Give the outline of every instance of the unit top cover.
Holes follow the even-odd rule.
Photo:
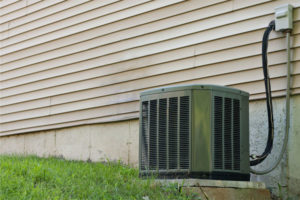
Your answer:
[[[193,84],[189,85],[181,85],[171,86],[156,88],[144,91],[139,95],[143,96],[148,95],[161,93],[164,92],[172,92],[186,90],[208,90],[219,91],[223,92],[230,93],[238,94],[244,96],[249,96],[249,93],[248,93],[244,91],[233,88],[228,87],[224,86],[207,84]]]

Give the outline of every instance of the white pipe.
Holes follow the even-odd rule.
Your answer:
[[[266,174],[274,170],[279,164],[282,159],[286,149],[288,143],[288,139],[290,124],[290,84],[291,68],[290,49],[290,33],[289,30],[286,34],[286,39],[287,63],[287,78],[286,97],[286,123],[284,140],[282,148],[279,156],[275,163],[270,168],[260,171],[250,168],[250,172],[254,174],[261,175]]]

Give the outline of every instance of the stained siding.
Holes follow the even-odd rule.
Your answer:
[[[233,0],[212,0],[208,1],[186,0],[116,0],[42,1],[32,0],[30,1],[11,1],[0,4],[1,55],[0,80],[0,134],[4,135],[93,123],[106,122],[134,118],[138,117],[139,93],[146,89],[167,85],[195,83],[226,85],[247,91],[251,94],[251,99],[264,98],[264,89],[261,65],[261,40],[264,29],[274,17],[274,7],[288,2],[296,7],[294,11],[294,29],[292,38],[293,60],[293,73],[292,94],[300,93],[300,2],[296,0],[292,1],[277,1],[257,0],[253,1]],[[285,37],[280,33],[271,33],[269,45],[269,62],[273,96],[284,96],[286,83],[285,55]]]

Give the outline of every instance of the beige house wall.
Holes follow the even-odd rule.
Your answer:
[[[292,35],[293,63],[293,75],[292,94],[298,94],[300,90],[300,34],[300,2],[296,0],[279,0],[275,1],[261,0],[250,1],[238,0],[154,0],[122,0],[90,1],[86,0],[72,1],[55,0],[55,1],[24,0],[20,1],[1,1],[0,10],[0,114],[0,136],[53,129],[96,123],[133,119],[138,117],[139,93],[146,89],[168,85],[198,83],[225,85],[241,89],[251,93],[251,100],[264,98],[264,91],[261,64],[261,40],[264,29],[273,18],[275,7],[290,2],[294,7],[294,30]],[[285,39],[282,33],[271,33],[269,48],[270,71],[274,96],[282,96],[285,92]]]

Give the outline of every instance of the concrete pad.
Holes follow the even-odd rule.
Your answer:
[[[200,179],[157,179],[156,182],[157,182],[164,185],[177,183],[182,187],[200,187],[198,186],[205,187],[212,187],[231,188],[241,188],[260,189],[266,189],[265,183],[261,182],[238,181],[219,180],[201,179]]]
[[[90,149],[90,139],[89,126],[87,125],[85,126],[81,126],[70,128],[60,129],[56,131],[56,156],[62,157],[66,159],[73,160],[81,160],[85,161],[89,159]]]
[[[157,179],[155,183],[163,185],[177,184],[179,189],[184,192],[191,194],[197,199],[197,198],[213,200],[221,200],[228,199],[232,200],[237,199],[250,200],[266,200],[271,199],[270,191],[266,189],[265,183],[259,182],[237,181],[210,180],[206,179]]]
[[[90,127],[91,145],[91,150],[90,159],[93,161],[105,161],[109,160],[112,161],[116,161],[120,160],[128,165],[129,161],[129,147],[128,143],[130,142],[129,135],[129,121],[124,121],[122,122],[93,125]]]
[[[24,135],[12,135],[14,136],[0,137],[0,154],[6,154],[10,155],[15,154],[20,154],[20,155],[24,154]]]
[[[24,135],[25,143],[25,154],[30,155],[36,155],[40,157],[56,156],[55,155],[56,151],[55,142],[55,131],[42,131],[44,132],[40,132],[32,134],[28,134]]]
[[[225,188],[205,187],[183,187],[181,191],[191,194],[192,193],[196,197],[194,198],[199,197],[204,200],[222,200],[226,199],[235,200],[271,200],[271,196],[269,190],[265,189],[261,189],[239,188]]]

